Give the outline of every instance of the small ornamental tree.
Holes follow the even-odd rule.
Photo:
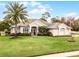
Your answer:
[[[48,31],[48,28],[45,26],[40,26],[39,29],[39,35],[47,35]]]

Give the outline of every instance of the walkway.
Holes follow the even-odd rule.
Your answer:
[[[79,51],[73,51],[71,52],[67,52],[55,54],[46,55],[42,56],[37,56],[40,57],[65,57],[70,56],[79,55]]]

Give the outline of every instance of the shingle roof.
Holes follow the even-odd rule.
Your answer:
[[[29,24],[27,23],[23,24],[25,23],[19,23],[18,22],[17,27],[20,26],[27,26]],[[10,26],[13,27],[15,27],[15,25]]]
[[[67,27],[70,28],[70,27],[63,23],[56,22],[51,24],[46,21],[39,19],[32,19],[34,20],[29,20],[31,21],[24,23],[26,24],[22,23],[18,23],[17,26],[26,26],[32,23],[32,22],[36,22],[35,21],[39,23],[42,22],[41,24],[47,26],[49,27],[47,28],[59,28],[57,27],[61,24],[63,24]],[[14,27],[16,26],[11,26]]]
[[[18,23],[17,26],[27,26],[29,24],[27,23],[23,24],[25,23]]]
[[[63,23],[55,22],[57,23],[54,23],[48,26],[48,28],[58,28],[60,24],[62,24],[66,26],[67,28],[71,28],[70,27]]]
[[[39,19],[32,19],[34,20],[30,20],[29,24],[31,24],[33,22],[37,21],[38,23],[41,22],[47,26],[50,24],[46,21]]]

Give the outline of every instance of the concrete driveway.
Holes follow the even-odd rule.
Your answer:
[[[37,56],[40,57],[66,57],[70,56],[79,55],[79,51],[73,51],[71,52],[67,52],[55,54],[46,55],[42,56]]]

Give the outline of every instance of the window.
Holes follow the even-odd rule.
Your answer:
[[[28,27],[24,27],[23,30],[24,33],[28,33]]]
[[[64,30],[66,28],[61,28],[61,30]]]

